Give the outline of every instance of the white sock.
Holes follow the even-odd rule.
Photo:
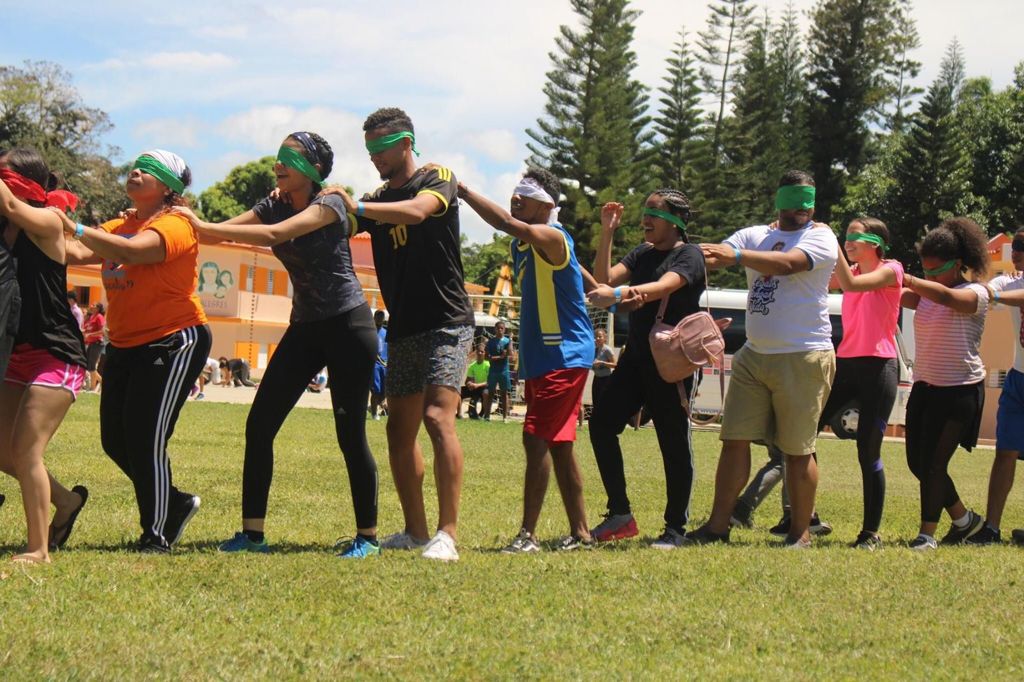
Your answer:
[[[952,520],[952,524],[958,528],[966,528],[969,524],[971,516],[970,511],[969,511],[960,518]]]

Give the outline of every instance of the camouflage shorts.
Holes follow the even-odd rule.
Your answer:
[[[467,325],[434,329],[390,342],[388,346],[388,372],[385,390],[387,395],[398,397],[420,393],[429,385],[449,386],[459,390],[465,381],[468,359],[474,335],[474,327]]]

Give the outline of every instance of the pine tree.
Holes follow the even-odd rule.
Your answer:
[[[713,93],[719,106],[714,121],[711,150],[714,154],[714,166],[718,167],[726,105],[734,76],[732,69],[737,55],[741,53],[745,34],[754,6],[749,0],[717,0],[708,4],[710,12],[705,30],[699,33],[700,59],[703,65],[701,74],[706,92]]]
[[[954,119],[955,106],[965,77],[965,69],[962,48],[955,38],[946,51],[939,75],[929,88],[920,108],[911,125],[903,152],[895,168],[896,190],[889,225],[893,234],[893,254],[909,265],[913,262],[913,246],[926,230],[937,225],[941,219],[950,215],[976,212],[979,203],[972,193],[970,183],[971,169],[965,143]]]
[[[572,7],[581,19],[582,29],[578,32],[563,24],[556,39],[556,51],[549,54],[554,67],[548,72],[544,92],[548,99],[536,130],[528,129],[529,163],[546,167],[563,179],[566,197],[560,217],[575,239],[578,257],[584,262],[592,261],[600,224],[599,208],[603,201],[614,199],[624,200],[632,189],[646,184],[650,168],[653,133],[649,128],[650,118],[646,116],[647,100],[646,87],[631,76],[636,66],[636,56],[631,47],[638,10],[630,9],[628,0],[571,0]],[[639,201],[633,201],[626,216],[627,224],[636,224],[639,214]]]
[[[658,116],[653,120],[654,130],[660,138],[657,143],[658,157],[658,185],[683,189],[690,180],[692,161],[702,126],[702,113],[699,107],[701,91],[698,82],[699,75],[694,65],[694,60],[687,44],[685,30],[681,30],[672,54],[667,59],[667,74],[662,78],[664,85],[658,89],[662,96],[658,101],[660,106]]]
[[[903,0],[821,0],[813,11],[809,41],[809,79],[813,87],[809,97],[809,131],[812,169],[817,183],[817,217],[827,220],[832,206],[842,199],[847,178],[855,176],[870,159],[867,154],[870,126],[878,121],[887,104],[894,96],[891,75],[897,62],[896,45],[892,39],[903,7]]]
[[[910,15],[910,0],[901,0],[894,22],[896,30],[892,38],[895,60],[887,70],[894,99],[893,112],[885,115],[886,124],[890,132],[901,133],[907,121],[907,109],[911,99],[924,93],[923,89],[913,84],[911,80],[918,76],[922,63],[910,58],[910,53],[920,47],[920,40],[914,20]]]

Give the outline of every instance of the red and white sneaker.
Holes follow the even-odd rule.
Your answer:
[[[614,515],[610,513],[604,515],[604,520],[597,526],[591,530],[591,534],[594,540],[598,542],[605,542],[629,538],[638,535],[638,530],[636,522],[631,513]]]

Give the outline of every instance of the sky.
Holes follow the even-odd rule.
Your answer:
[[[0,0],[0,13],[7,27],[0,45],[0,64],[17,65],[27,60],[52,60],[68,70],[86,105],[106,111],[115,127],[103,141],[122,150],[118,163],[157,146],[183,155],[194,171],[193,191],[200,192],[239,164],[274,153],[287,133],[302,129],[321,133],[335,149],[334,169],[328,180],[368,192],[380,184],[363,146],[361,126],[367,114],[384,105],[404,108],[414,121],[421,158],[450,166],[461,180],[504,204],[528,156],[526,131],[542,113],[545,100],[542,90],[560,24],[578,25],[568,0],[471,1],[457,0],[367,2],[363,0],[269,2],[246,0],[152,2],[148,0],[35,3]],[[917,83],[924,88],[936,75],[944,51],[954,36],[963,44],[969,76],[989,76],[998,89],[1012,81],[1014,65],[1024,58],[1016,33],[1024,18],[1024,2],[1008,0],[914,0],[914,13],[923,46],[913,56],[924,64]],[[693,38],[703,28],[708,11],[705,0],[634,0],[633,7],[642,11],[636,26],[637,78],[654,89],[661,83],[666,59],[682,28]],[[490,241],[491,229],[467,209],[462,212],[463,230],[472,241]],[[805,28],[816,0],[792,0]],[[759,4],[776,17],[788,2],[771,0]]]

